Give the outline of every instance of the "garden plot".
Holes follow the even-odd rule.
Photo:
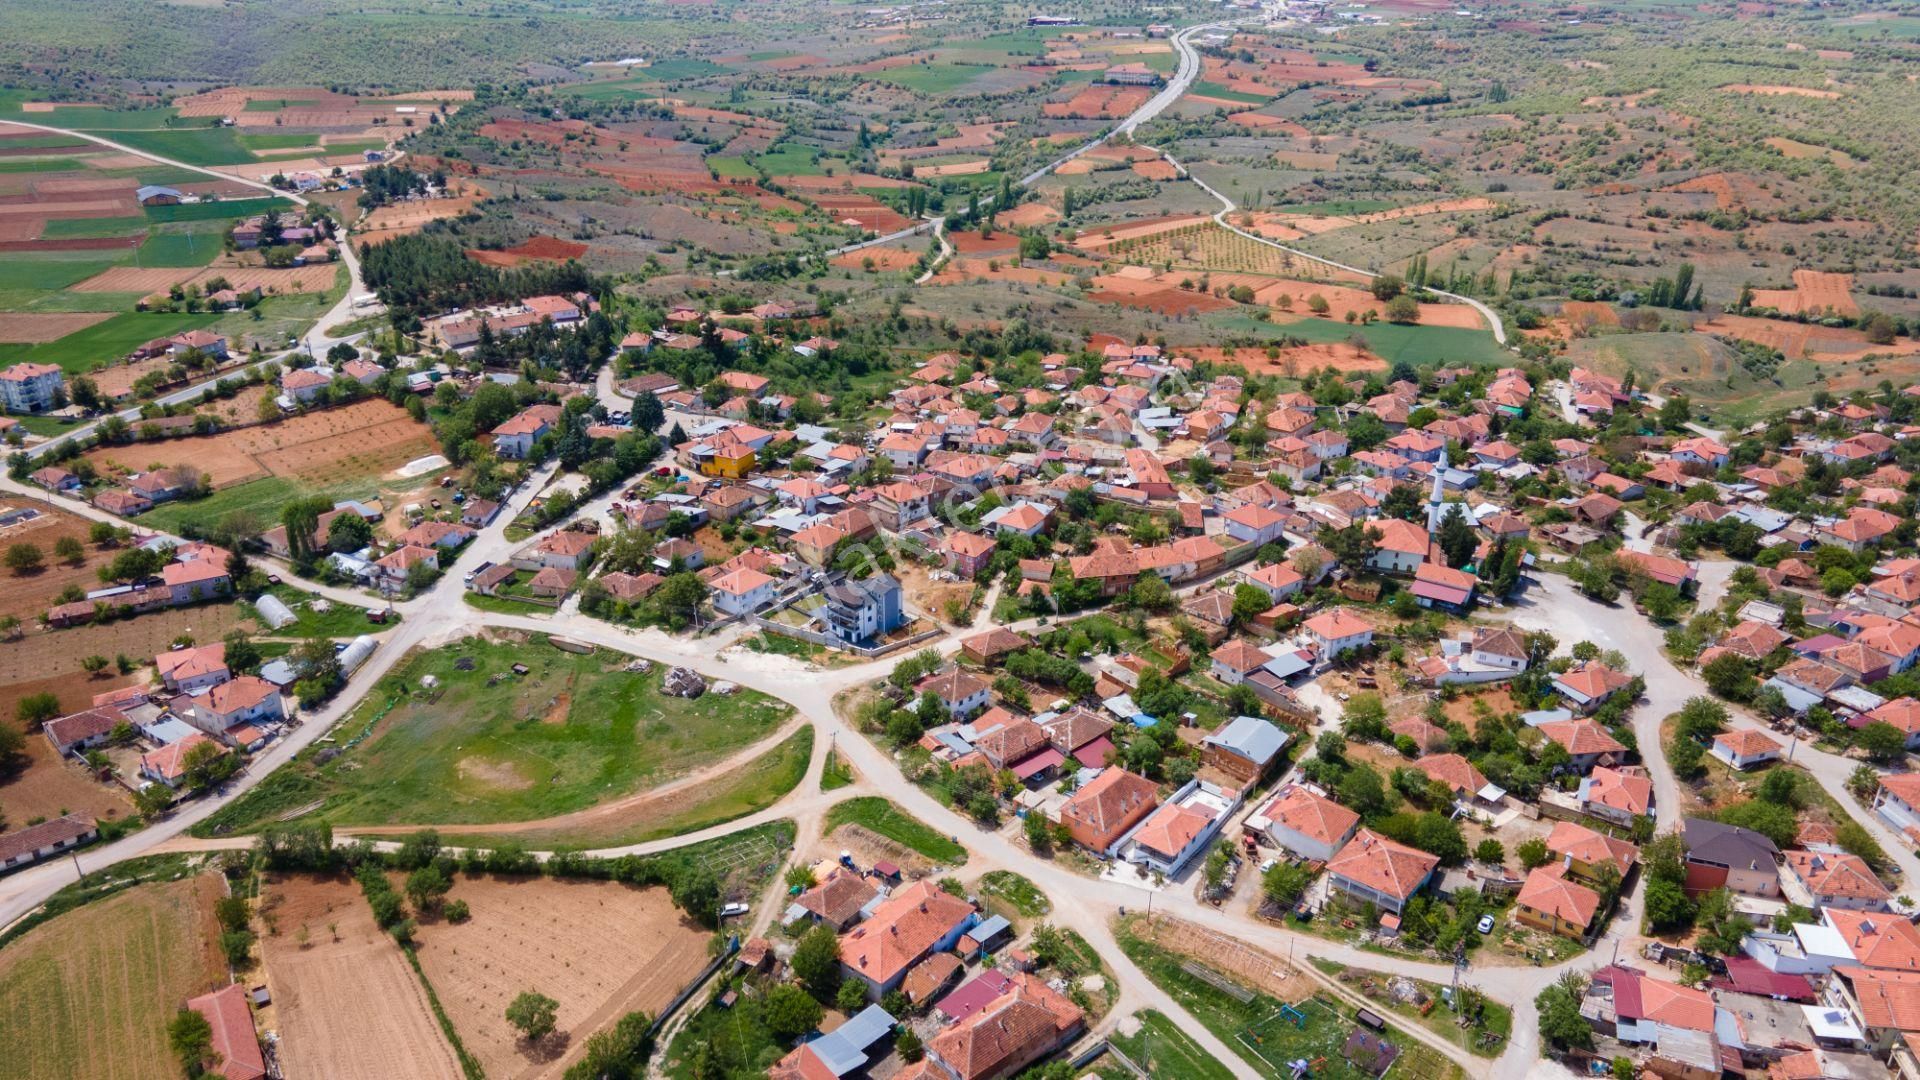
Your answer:
[[[558,1077],[584,1050],[587,1037],[637,1010],[655,1014],[706,964],[708,932],[685,919],[663,888],[638,889],[611,882],[461,877],[448,897],[468,903],[472,918],[460,924],[429,920],[418,932],[420,965],[464,1044],[491,1077]],[[559,1001],[555,1030],[565,1036],[562,1052],[531,1051],[505,1019],[505,1008],[517,994],[532,987]]]
[[[461,1065],[437,1024],[425,991],[394,940],[380,929],[358,886],[351,879],[291,876],[263,885],[261,911],[272,917],[279,931],[260,938],[266,978],[278,1017],[281,1059],[288,1075],[375,1079],[388,1077],[463,1080]]]

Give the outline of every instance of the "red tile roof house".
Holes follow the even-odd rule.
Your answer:
[[[511,459],[525,459],[531,453],[534,443],[547,434],[561,418],[563,411],[559,405],[542,404],[529,407],[495,428],[491,433],[494,450],[499,457]]]
[[[1130,830],[1159,805],[1157,784],[1123,769],[1110,767],[1071,795],[1060,810],[1060,822],[1066,825],[1074,842],[1104,857],[1111,857]]]
[[[1247,819],[1245,826],[1251,833],[1262,833],[1275,844],[1294,855],[1313,861],[1328,862],[1352,839],[1361,822],[1358,814],[1302,785],[1286,786],[1271,800]]]
[[[1763,763],[1781,759],[1782,747],[1778,742],[1763,732],[1753,729],[1739,729],[1718,734],[1714,737],[1709,753],[1735,769],[1743,771]]]
[[[0,836],[0,871],[34,863],[90,841],[98,836],[97,825],[93,820],[74,815],[65,815]]]
[[[197,731],[182,739],[141,757],[139,763],[139,776],[160,783],[169,788],[178,788],[184,779],[185,769],[184,760],[188,751],[201,744],[219,745],[204,734]]]
[[[1574,769],[1583,774],[1598,766],[1612,767],[1623,761],[1627,750],[1607,729],[1591,719],[1580,719],[1543,723],[1537,728],[1544,736],[1565,748],[1571,757]]]
[[[861,979],[869,1000],[876,1000],[898,986],[908,969],[930,954],[951,950],[962,935],[981,920],[973,904],[948,894],[932,882],[923,880],[904,887],[875,909],[869,919],[841,935],[839,953],[844,974]]]
[[[965,671],[956,669],[927,677],[915,686],[915,697],[930,692],[935,694],[943,706],[954,719],[961,719],[985,707],[990,699],[991,684]]]
[[[1427,530],[1409,522],[1391,518],[1368,527],[1379,532],[1374,551],[1367,561],[1368,568],[1394,574],[1411,575],[1425,562],[1431,543]]]
[[[163,583],[170,593],[171,603],[178,605],[228,595],[232,590],[232,583],[223,563],[208,558],[184,563],[171,563],[162,568],[161,575]]]
[[[1597,765],[1581,782],[1576,798],[1583,810],[1591,816],[1623,826],[1630,826],[1636,817],[1648,814],[1652,811],[1653,793],[1651,780],[1639,773]]]
[[[1363,648],[1371,644],[1374,631],[1373,626],[1360,616],[1345,609],[1337,609],[1319,614],[1305,623],[1302,629],[1314,644],[1321,659],[1329,661],[1346,651]]]
[[[1597,663],[1587,662],[1555,677],[1552,687],[1580,712],[1589,713],[1595,710],[1613,694],[1627,687],[1632,681],[1630,677]]]
[[[241,676],[190,698],[175,700],[171,709],[179,718],[209,735],[230,742],[236,741],[228,735],[234,728],[281,721],[285,718],[284,705],[278,687],[256,676]]]
[[[1890,912],[1891,893],[1863,860],[1853,855],[1794,850],[1785,853],[1783,890],[1789,898],[1810,907],[1875,912]]]
[[[1600,996],[1610,996],[1616,1036],[1620,1042],[1633,1044],[1657,1042],[1659,1026],[1711,1033],[1715,1027],[1716,1007],[1707,991],[1693,989],[1647,976],[1632,968],[1616,965],[1599,970],[1593,980]],[[1604,1031],[1604,1016],[1599,1030]]]
[[[127,720],[120,708],[110,705],[103,705],[47,721],[41,731],[56,754],[63,757],[70,752],[83,751],[105,743],[114,729]]]
[[[1439,862],[1438,857],[1397,843],[1368,829],[1361,829],[1327,864],[1329,886],[1360,903],[1373,903],[1379,908],[1398,914],[1410,898],[1428,883]]]
[[[189,999],[187,1007],[201,1014],[209,1023],[211,1035],[211,1049],[219,1055],[219,1063],[208,1075],[231,1080],[262,1080],[267,1074],[245,990],[240,984],[229,984],[211,993]]]
[[[935,1035],[926,1045],[927,1061],[936,1065],[954,1080],[997,1080],[1014,1074],[1075,1041],[1084,1029],[1083,1010],[1035,976],[1016,972],[1007,991],[964,1020]]]
[[[535,570],[545,567],[554,567],[577,571],[581,569],[597,537],[588,533],[570,530],[562,530],[547,535],[528,548],[515,555],[512,561],[520,569]]]
[[[156,672],[167,689],[186,694],[196,694],[231,679],[231,674],[225,662],[225,643],[179,649],[157,655],[153,660]]]

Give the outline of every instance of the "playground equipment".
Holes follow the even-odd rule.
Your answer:
[[[1279,1012],[1280,1018],[1292,1020],[1297,1029],[1304,1029],[1305,1021],[1305,1015],[1292,1005],[1283,1004]]]

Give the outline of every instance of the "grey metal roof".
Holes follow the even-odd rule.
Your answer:
[[[983,942],[989,940],[998,934],[1009,929],[1012,925],[1004,916],[994,915],[975,926],[967,932],[966,936],[977,942]]]
[[[1237,717],[1221,730],[1203,739],[1203,744],[1220,746],[1251,761],[1262,764],[1271,760],[1288,742],[1289,736],[1269,721],[1255,717],[1242,715]]]

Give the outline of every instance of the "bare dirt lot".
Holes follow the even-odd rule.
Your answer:
[[[156,466],[200,468],[216,489],[272,475],[333,485],[357,477],[382,475],[434,450],[435,444],[431,431],[385,400],[365,400],[346,407],[296,416],[277,423],[250,427],[211,436],[171,440],[165,443],[103,448],[89,453],[96,466],[104,470],[140,471]]]
[[[1831,311],[1835,314],[1850,317],[1857,316],[1860,310],[1852,297],[1853,275],[1798,269],[1793,272],[1794,288],[1783,290],[1754,290],[1753,306],[1775,308],[1783,314],[1791,315]]]
[[[203,286],[215,279],[224,279],[230,288],[241,291],[257,288],[270,295],[304,292],[324,292],[333,285],[337,271],[332,264],[280,269],[259,267],[169,268],[114,267],[70,287],[77,292],[141,292],[151,294],[165,293],[174,286]]]
[[[449,896],[468,902],[473,916],[466,923],[428,922],[419,932],[421,964],[468,1051],[479,1058],[488,1076],[524,1078],[558,1076],[583,1050],[587,1037],[633,1011],[657,1012],[706,963],[707,932],[686,922],[662,888],[638,889],[609,882],[572,882],[549,879],[462,878]],[[529,1048],[505,1020],[503,1011],[514,996],[532,986],[558,1000],[557,1036],[541,1048]]]
[[[19,343],[32,344],[52,341],[86,328],[111,317],[111,313],[67,312],[8,313],[0,323],[0,343]]]
[[[432,1014],[426,994],[393,939],[381,931],[357,885],[345,877],[326,879],[300,876],[270,880],[263,888],[262,912],[272,916],[279,931],[261,937],[266,979],[275,1003],[286,1075],[379,1080],[397,1076],[462,1080],[463,1072]],[[298,943],[304,927],[307,945]]]

